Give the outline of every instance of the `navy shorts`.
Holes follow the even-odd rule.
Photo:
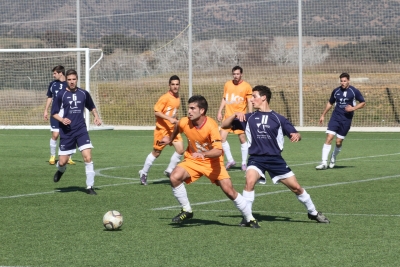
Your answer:
[[[54,118],[51,115],[50,120],[51,131],[59,132],[59,121]]]
[[[265,172],[269,172],[268,173],[274,184],[278,183],[279,180],[288,178],[295,175],[294,174],[281,155],[264,155],[260,156],[250,155],[247,166],[247,170],[252,169],[256,170],[260,175],[262,177],[265,179]]]
[[[337,134],[338,136],[345,137],[349,131],[351,126],[351,120],[330,120],[328,124],[327,133]]]
[[[61,135],[60,138],[59,151],[59,155],[67,155],[75,153],[76,149],[76,147],[78,147],[80,151],[81,151],[87,148],[93,148],[87,131],[86,131],[75,134],[69,135]]]

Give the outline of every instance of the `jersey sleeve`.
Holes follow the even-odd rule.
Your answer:
[[[330,104],[334,104],[336,101],[335,97],[334,96],[336,90],[333,90],[330,97],[329,102]]]
[[[58,114],[60,111],[62,105],[62,101],[63,93],[59,93],[55,99],[55,101],[53,101],[53,104],[51,108],[51,115]]]
[[[366,101],[365,100],[363,96],[359,90],[355,90],[355,99],[361,103]]]
[[[48,98],[52,98],[53,96],[53,94],[51,90],[53,83],[54,82],[51,82],[48,87],[47,94],[46,94]]]
[[[157,112],[163,112],[164,109],[167,103],[167,99],[164,95],[160,97],[154,107],[154,111]]]
[[[288,119],[282,116],[280,116],[281,123],[282,127],[283,134],[286,136],[290,137],[291,132],[292,133],[296,133],[298,132],[292,124]]]
[[[91,111],[96,108],[96,107],[92,98],[90,94],[90,93],[85,90],[82,90],[85,94],[86,95],[85,106],[89,111]]]

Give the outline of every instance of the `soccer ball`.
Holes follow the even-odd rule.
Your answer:
[[[114,230],[118,229],[122,226],[123,222],[123,217],[121,213],[115,210],[110,210],[112,211],[108,211],[103,217],[103,223],[104,227],[108,230]]]

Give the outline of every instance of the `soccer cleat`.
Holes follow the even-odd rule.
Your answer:
[[[336,160],[333,154],[332,153],[331,159],[329,164],[329,168],[334,168]]]
[[[234,161],[230,161],[232,162],[228,162],[225,167],[226,169],[227,170],[228,170],[232,167],[236,165],[236,162]]]
[[[95,192],[93,187],[88,188],[86,190],[87,194],[93,195],[97,195],[97,193]]]
[[[73,165],[77,164],[70,158],[69,157],[68,164]]]
[[[140,181],[142,185],[147,185],[147,174],[145,174],[141,169],[139,172],[140,177]]]
[[[317,170],[324,170],[328,168],[326,167],[328,167],[326,162],[321,162],[321,164],[315,167]]]
[[[244,219],[246,218],[242,218],[242,220],[239,224],[239,226],[244,227],[256,228],[260,228],[260,226],[256,219],[251,220],[248,222]]]
[[[180,213],[173,218],[172,217],[172,222],[177,223],[181,223],[186,220],[188,220],[192,218],[193,218],[193,212],[188,212],[183,209],[182,209]]]
[[[166,177],[170,178],[170,176],[171,172],[169,172],[166,170],[165,169],[164,174]]]
[[[330,223],[330,222],[327,217],[320,212],[318,212],[317,215],[312,215],[308,213],[308,217],[310,220],[314,220],[318,222],[319,223]]]
[[[264,177],[260,177],[257,182],[258,184],[262,184],[265,185],[266,183],[266,179]]]
[[[242,164],[241,170],[244,171],[248,170],[247,169],[247,165],[246,164]]]
[[[55,156],[51,156],[49,160],[49,164],[52,165],[54,165],[56,163],[55,158]]]
[[[56,173],[55,173],[53,178],[54,182],[58,182],[61,178],[63,174],[63,172],[60,172],[58,169]]]

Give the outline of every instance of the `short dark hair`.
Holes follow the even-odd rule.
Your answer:
[[[238,66],[236,66],[232,68],[232,72],[234,72],[236,70],[240,70],[240,73],[243,73],[243,71],[242,67]]]
[[[350,80],[350,75],[347,73],[343,73],[340,75],[340,79],[343,78],[348,78],[346,79]]]
[[[195,95],[191,97],[190,97],[188,101],[189,105],[191,103],[197,103],[197,104],[200,109],[204,109],[204,114],[202,115],[206,115],[208,109],[208,105],[207,101],[204,96],[199,95]]]
[[[180,78],[176,75],[172,75],[174,76],[171,76],[169,80],[169,84],[170,84],[172,80],[178,80],[180,83]]]
[[[62,73],[65,77],[65,70],[64,66],[60,65],[55,66],[52,70],[52,72],[56,71],[58,73]]]
[[[255,86],[252,90],[254,93],[254,91],[258,91],[260,96],[266,96],[267,102],[268,103],[269,103],[272,96],[272,92],[271,92],[270,88],[266,87],[268,86],[260,85]]]
[[[64,76],[68,77],[70,75],[75,75],[78,79],[78,76],[77,71],[73,69],[70,69],[66,71],[66,75]]]

